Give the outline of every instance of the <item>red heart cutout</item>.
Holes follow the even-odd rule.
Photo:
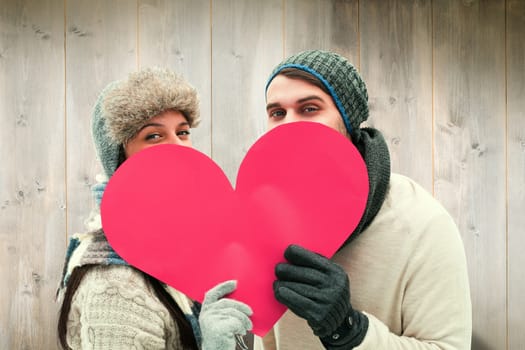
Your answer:
[[[192,148],[172,145],[161,145],[148,148],[134,155],[120,166],[107,185],[101,206],[102,224],[108,240],[117,253],[130,264],[181,291],[195,300],[202,301],[205,292],[220,282],[232,279],[238,280],[237,290],[230,296],[250,305],[254,312],[252,318],[255,334],[263,337],[287,309],[273,298],[274,265],[284,260],[283,253],[288,245],[294,243],[326,256],[332,256],[358,224],[364,210],[368,193],[368,179],[365,165],[358,151],[349,140],[336,131],[317,123],[299,122],[282,125],[273,129],[260,138],[248,151],[239,169],[235,191],[224,173],[209,157]]]

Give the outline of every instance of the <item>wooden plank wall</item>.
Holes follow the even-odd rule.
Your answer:
[[[264,132],[266,125],[265,114],[264,87],[266,79],[273,65],[282,59],[282,0],[251,1],[239,0],[217,0],[212,2],[212,105],[212,157],[225,171],[233,184],[236,179],[236,173],[240,162],[252,143]]]
[[[507,279],[508,307],[508,341],[509,349],[525,349],[525,336],[522,328],[525,323],[525,308],[522,300],[525,283],[525,275],[522,268],[525,264],[525,257],[522,250],[525,245],[524,229],[525,225],[524,205],[525,199],[525,42],[523,33],[525,33],[525,1],[521,0],[507,1],[507,24],[506,28],[507,36],[506,62],[507,68],[507,132],[506,136],[507,150],[507,219],[508,275]]]
[[[5,285],[0,290],[0,349],[57,349],[55,330],[57,306],[53,303],[68,235],[85,229],[85,221],[92,207],[90,189],[100,171],[91,142],[90,125],[91,108],[102,86],[140,67],[155,65],[171,67],[184,74],[200,91],[203,124],[193,132],[194,145],[219,163],[233,183],[239,163],[250,146],[266,129],[263,88],[271,68],[284,57],[299,50],[315,48],[330,49],[345,55],[359,68],[369,88],[371,115],[368,124],[383,130],[391,151],[393,170],[416,179],[445,205],[460,227],[469,264],[474,326],[472,350],[525,349],[524,280],[523,267],[525,186],[525,0],[386,0],[191,0],[0,0],[0,160],[0,275]]]
[[[506,79],[505,62],[505,4],[501,1],[480,1],[460,2],[451,0],[436,2],[433,9],[434,71],[434,89],[435,167],[434,191],[437,198],[444,203],[458,223],[468,253],[473,309],[473,349],[504,349],[506,345],[506,205],[506,191],[505,126],[506,116],[505,83]]]
[[[65,243],[66,212],[65,161],[66,150],[65,137],[65,111],[63,1],[49,0],[35,2],[27,0],[0,4],[0,136],[1,140],[0,157],[2,164],[0,179],[0,272],[2,283],[0,295],[0,349],[52,349],[56,347],[54,337],[56,306],[53,302]]]
[[[109,1],[99,0],[77,0],[66,2],[64,23],[65,37],[65,54],[66,113],[67,147],[66,151],[67,193],[67,232],[71,234],[77,232],[83,228],[92,204],[91,186],[95,183],[94,174],[102,174],[101,167],[97,161],[91,135],[91,111],[99,93],[109,82],[123,77],[129,72],[137,69],[137,21],[136,4],[126,0]]]
[[[383,131],[391,153],[393,171],[407,174],[428,190],[432,192],[432,147],[433,143],[432,134],[433,129],[432,110],[432,7],[430,1],[387,1],[376,0],[363,2],[360,7],[360,24],[361,70],[369,91],[370,109],[370,116],[369,124]]]

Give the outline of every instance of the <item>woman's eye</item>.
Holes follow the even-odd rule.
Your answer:
[[[149,134],[146,136],[146,140],[156,140],[160,138],[161,136],[160,134],[156,133],[151,133],[153,134]]]
[[[177,134],[179,136],[189,136],[191,134],[190,130],[180,130],[182,131],[178,131]]]

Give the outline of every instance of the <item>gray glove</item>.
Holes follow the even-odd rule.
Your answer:
[[[275,271],[277,278],[273,285],[275,298],[297,315],[305,319],[314,332],[327,348],[342,348],[349,349],[360,344],[368,329],[368,318],[363,314],[353,309],[350,303],[350,292],[348,275],[341,267],[327,258],[296,245],[290,245],[285,251],[284,255],[288,263],[281,263],[277,265]]]
[[[204,299],[199,317],[199,323],[201,328],[202,338],[202,350],[234,350],[236,346],[236,336],[241,335],[245,335],[247,331],[252,329],[252,323],[249,317],[252,315],[252,310],[246,303],[223,297],[232,292],[236,289],[237,282],[232,280],[219,284],[207,292]]]

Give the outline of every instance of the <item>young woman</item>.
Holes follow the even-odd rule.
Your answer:
[[[107,241],[103,229],[99,229],[85,234],[74,235],[71,239],[66,255],[63,277],[58,295],[62,303],[59,316],[58,331],[60,345],[65,349],[175,349],[234,350],[237,340],[251,328],[251,309],[243,303],[223,297],[235,290],[236,281],[228,281],[218,285],[207,293],[202,307],[167,285],[129,265],[115,253]],[[140,150],[160,144],[175,144],[191,147],[190,129],[197,126],[199,122],[198,98],[195,89],[177,74],[165,69],[146,69],[132,74],[125,80],[112,83],[101,92],[93,112],[92,129],[96,150],[108,180],[120,164]],[[105,185],[96,187],[96,199],[100,201]]]

